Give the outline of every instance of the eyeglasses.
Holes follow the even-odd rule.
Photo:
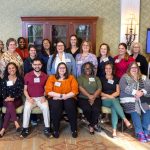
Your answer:
[[[41,66],[43,64],[32,64],[35,66]]]
[[[64,47],[64,45],[57,45],[57,47]]]
[[[131,67],[131,69],[138,69],[138,67]]]
[[[86,68],[83,70],[93,70],[90,68]]]
[[[59,69],[66,69],[66,67],[59,67]]]

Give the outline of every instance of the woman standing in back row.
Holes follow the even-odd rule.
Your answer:
[[[115,76],[119,78],[119,80],[122,76],[123,75],[125,74],[130,63],[134,61],[134,58],[130,56],[129,55],[127,52],[127,45],[124,43],[120,43],[118,46],[118,50],[119,54],[118,55],[114,57],[115,67]]]

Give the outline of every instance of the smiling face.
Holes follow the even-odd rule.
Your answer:
[[[100,52],[101,56],[106,56],[108,51],[107,48],[107,46],[106,45],[102,45],[100,48]]]
[[[82,45],[83,54],[84,53],[88,53],[90,50],[90,44],[89,43],[85,41]]]
[[[44,40],[43,42],[43,46],[45,50],[51,49],[50,48],[50,42],[48,40]]]
[[[65,76],[64,75],[66,72],[66,66],[64,64],[60,64],[62,65],[59,65],[58,70],[59,75]]]
[[[16,70],[17,72],[16,66],[15,66],[12,64],[11,63],[8,67],[8,74],[14,76],[12,75],[16,75]]]
[[[105,74],[108,75],[112,75],[113,71],[113,69],[111,65],[109,64],[108,63],[105,67]]]
[[[90,65],[88,64],[86,64],[84,70],[85,75],[90,76],[92,72],[92,69]]]
[[[64,52],[65,48],[64,44],[62,42],[58,42],[56,46],[57,52],[60,53]]]
[[[29,54],[31,58],[35,58],[36,56],[36,49],[32,47],[29,49]]]
[[[40,72],[42,68],[42,64],[41,61],[37,60],[33,62],[32,65],[33,68],[35,72]]]
[[[133,54],[137,54],[140,53],[140,46],[137,42],[136,45],[135,43],[132,49]]]
[[[12,52],[14,52],[16,49],[16,45],[15,41],[11,41],[8,46],[8,50]]]
[[[130,74],[133,76],[137,76],[139,71],[139,69],[137,65],[133,63],[131,66],[130,70]]]
[[[71,46],[77,46],[77,38],[75,36],[71,36],[70,40]]]
[[[24,49],[26,45],[25,40],[22,38],[21,38],[18,43],[18,45],[20,49]]]
[[[123,45],[119,45],[118,49],[119,53],[119,55],[125,55],[127,51],[127,50]]]

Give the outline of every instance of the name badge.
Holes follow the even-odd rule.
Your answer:
[[[108,82],[109,84],[113,84],[114,82],[114,80],[110,80],[109,78]]]
[[[62,86],[61,85],[61,82],[55,82],[55,84],[54,85],[58,87]]]
[[[82,64],[82,61],[77,61],[77,64]]]
[[[7,86],[13,86],[13,81],[7,81]]]
[[[144,75],[142,75],[142,80],[146,80],[146,76]]]
[[[141,66],[140,62],[137,62],[137,65],[140,66]]]
[[[67,62],[71,62],[71,60],[67,58],[67,59],[64,60]]]
[[[38,78],[34,78],[34,83],[40,83],[40,78],[36,77]]]
[[[120,61],[121,60],[117,59],[116,58],[115,63],[119,63]]]
[[[108,57],[107,57],[103,59],[103,62],[107,62],[109,60]]]
[[[91,78],[93,77],[89,78],[89,82],[95,82],[95,78]]]
[[[16,57],[18,58],[16,59],[21,60],[21,57],[19,56]]]

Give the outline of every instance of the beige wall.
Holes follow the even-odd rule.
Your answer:
[[[9,37],[13,37],[16,38],[20,36],[21,36],[22,32],[21,31],[21,21],[20,17],[23,16],[77,16],[98,16],[99,18],[97,26],[97,50],[101,42],[104,42],[109,43],[113,54],[116,49],[119,42],[120,26],[120,0],[66,0],[12,0],[6,1],[8,0],[0,0],[1,1],[0,8],[0,39],[4,41],[5,42]]]

